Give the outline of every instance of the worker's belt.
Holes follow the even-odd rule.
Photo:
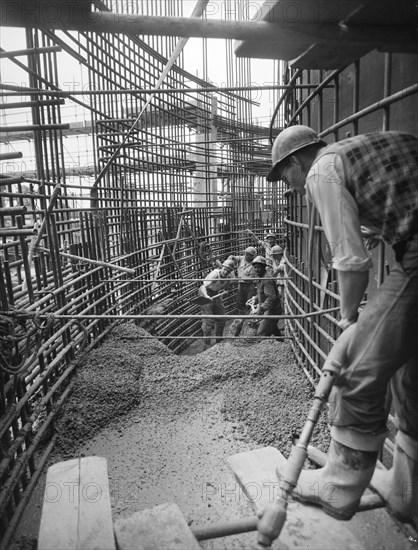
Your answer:
[[[414,234],[411,235],[411,236],[406,239],[402,241],[397,243],[392,247],[395,253],[395,258],[398,263],[401,262],[406,250],[407,244],[414,236]]]

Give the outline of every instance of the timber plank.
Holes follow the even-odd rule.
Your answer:
[[[79,497],[79,518],[78,541],[78,548],[83,550],[98,549],[106,549],[111,550],[116,548],[115,544],[113,528],[107,467],[107,462],[106,458],[100,457],[85,457],[80,460],[80,485],[81,491]]]
[[[55,550],[65,548],[72,550],[77,548],[78,502],[78,495],[74,488],[79,486],[79,458],[67,461],[58,463],[49,467],[47,473],[46,481],[40,526],[38,538],[38,550]]]
[[[319,67],[325,70],[332,70],[344,68],[366,54],[370,51],[370,45],[353,45],[348,48],[344,43],[340,46],[334,44],[332,48],[326,44],[313,44],[296,58],[289,62],[292,68],[305,69],[316,69]]]
[[[277,24],[277,38],[263,40],[247,39],[235,41],[235,54],[239,57],[247,57],[267,59],[278,59],[289,61],[294,68],[305,69],[341,69],[373,50],[394,52],[417,53],[418,49],[415,32],[417,21],[417,13],[412,2],[405,0],[379,0],[379,8],[374,0],[340,0],[336,3],[325,0],[299,0],[295,2],[288,0],[266,0],[252,19],[254,22],[261,21]]]
[[[84,457],[58,463],[49,467],[47,474],[43,505],[38,540],[38,550],[116,550],[111,512],[109,488],[106,459],[101,457]]]
[[[135,513],[128,518],[116,520],[114,528],[118,550],[197,550],[201,548],[197,540],[188,525],[178,505],[174,503],[164,503],[153,508],[144,510],[140,512]]]

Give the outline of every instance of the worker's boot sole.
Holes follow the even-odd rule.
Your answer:
[[[352,519],[352,518],[358,510],[360,500],[356,503],[342,509],[336,509],[325,502],[318,500],[317,501],[298,496],[297,493],[292,493],[292,498],[297,501],[303,504],[311,504],[322,508],[323,511],[329,516],[335,519],[343,521],[348,521]]]

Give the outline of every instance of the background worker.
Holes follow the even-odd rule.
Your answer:
[[[284,304],[285,286],[285,280],[281,277],[285,277],[285,270],[284,251],[282,247],[278,245],[272,246],[271,265],[267,267],[269,272],[270,271],[273,278],[275,279],[278,290],[282,314],[285,310]],[[284,328],[284,320],[279,320],[279,327],[280,329]]]
[[[247,232],[252,235],[256,242],[258,246],[263,247],[264,251],[264,255],[266,258],[268,266],[271,260],[273,246],[275,246],[277,242],[276,234],[270,232],[265,235],[265,240],[260,240],[251,230],[247,229]]]
[[[255,279],[256,275],[252,265],[252,263],[256,255],[256,251],[254,247],[250,246],[244,250],[244,255],[236,256],[229,256],[228,259],[234,261],[237,267],[238,284],[236,302],[236,306],[239,314],[247,315],[249,311],[246,302],[255,295]]]
[[[256,289],[256,294],[255,303],[257,307],[255,314],[267,317],[261,320],[257,332],[257,336],[281,336],[281,332],[278,326],[278,319],[270,318],[269,316],[281,314],[281,304],[277,286],[275,281],[267,270],[267,260],[262,256],[257,256],[253,262],[253,266],[256,272],[258,279]]]
[[[222,263],[222,267],[214,269],[207,275],[199,289],[199,295],[209,299],[211,302],[200,306],[202,315],[225,315],[225,307],[221,296],[213,297],[224,290],[228,290],[230,282],[232,277],[235,264],[232,260],[227,259]],[[211,337],[214,326],[216,325],[216,329],[215,334],[217,343],[221,341],[223,334],[225,323],[225,319],[219,319],[215,320],[210,318],[206,318],[202,320],[202,331],[204,339],[204,343],[205,347],[209,347],[211,343]]]
[[[284,251],[282,247],[278,245],[274,245],[271,250],[271,255],[270,264],[269,268],[273,277],[275,278],[280,276],[280,277],[284,275]],[[278,281],[278,285],[279,283],[281,281]]]
[[[386,434],[387,408],[384,401],[390,381],[397,429],[392,469],[386,475],[376,471],[373,483],[398,519],[412,522],[418,513],[418,211],[418,137],[400,132],[379,132],[356,136],[327,146],[310,127],[292,126],[283,130],[274,142],[272,153],[273,167],[267,179],[271,181],[283,180],[290,188],[306,197],[318,209],[327,240],[333,244],[333,267],[337,270],[340,293],[341,328],[352,331],[343,370],[335,385],[330,401],[331,442],[325,467],[315,471],[303,471],[299,479],[298,492],[302,499],[320,504],[327,513],[341,519],[350,519],[357,509],[360,497],[372,478],[378,454]],[[363,245],[362,224],[393,248],[396,258],[394,267],[359,315],[358,308],[368,284],[368,271],[373,264]]]

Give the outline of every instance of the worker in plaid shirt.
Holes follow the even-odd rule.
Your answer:
[[[295,496],[303,501],[316,502],[329,514],[340,519],[350,519],[357,510],[361,495],[370,482],[381,495],[397,517],[404,521],[416,521],[418,514],[418,137],[404,132],[379,132],[356,136],[328,145],[309,127],[300,125],[284,129],[275,140],[272,151],[273,167],[267,179],[271,181],[283,180],[293,191],[306,195],[308,206],[317,208],[328,241],[333,249],[333,267],[337,270],[340,293],[340,327],[344,330],[339,341],[344,340],[346,359],[330,399],[331,442],[325,467],[318,470],[305,470],[300,476]],[[359,314],[359,306],[366,290],[372,261],[365,247],[364,237],[377,236],[394,249],[396,263],[384,282]],[[388,471],[374,467],[387,432],[386,425],[388,415],[387,392],[390,383],[396,427],[393,467]]]

